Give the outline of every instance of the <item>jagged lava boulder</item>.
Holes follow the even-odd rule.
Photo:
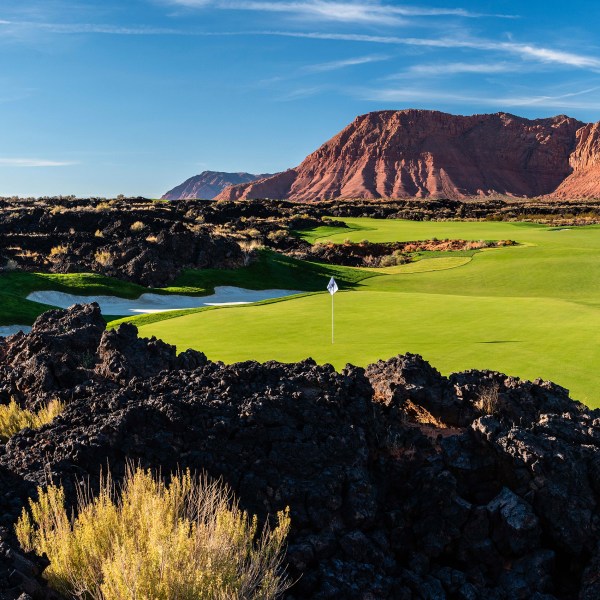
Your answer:
[[[179,467],[205,472],[230,484],[245,508],[264,518],[289,505],[293,524],[286,557],[290,575],[296,581],[287,598],[545,599],[597,598],[600,531],[600,413],[569,399],[567,390],[542,381],[526,382],[491,371],[469,371],[446,378],[417,355],[403,355],[362,368],[348,366],[341,372],[309,360],[293,364],[247,362],[230,365],[208,361],[201,353],[176,354],[175,349],[157,340],[140,339],[132,326],[104,332],[96,306],[86,305],[42,317],[31,334],[0,339],[0,368],[4,377],[9,376],[22,404],[35,404],[46,395],[59,396],[67,405],[65,411],[41,430],[22,430],[0,448],[0,523],[10,530],[28,496],[51,478],[64,484],[69,500],[73,502],[76,482],[88,478],[96,490],[100,469],[108,463],[119,480],[129,459],[166,473]],[[66,354],[77,331],[81,331],[79,352],[89,352],[84,378],[44,378],[31,386],[27,370],[18,370],[17,356],[60,364],[59,340],[67,340]],[[23,586],[39,582],[38,594],[48,594],[33,565]],[[10,532],[0,545],[0,552],[19,553]],[[0,590],[26,591],[16,579],[1,583]],[[15,567],[5,566],[0,555],[0,574]]]

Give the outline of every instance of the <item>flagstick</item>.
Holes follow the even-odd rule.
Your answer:
[[[331,294],[332,304],[332,344],[334,344],[334,294]]]

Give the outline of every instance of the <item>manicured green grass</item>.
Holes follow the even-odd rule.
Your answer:
[[[145,292],[181,294],[202,296],[212,294],[215,286],[226,285],[255,289],[295,289],[305,291],[322,290],[322,280],[335,275],[342,289],[350,289],[374,274],[366,270],[324,265],[296,260],[264,249],[259,254],[258,260],[247,267],[235,270],[208,269],[200,271],[189,270],[184,272],[170,287],[159,289],[149,289],[132,283],[95,274],[51,274],[12,272],[0,274],[0,325],[30,324],[43,312],[54,307],[26,300],[27,295],[34,291],[44,291],[51,290],[85,296],[102,295],[113,295],[125,298],[137,298]],[[166,318],[165,316],[138,316],[144,323]],[[190,311],[178,311],[186,315]]]
[[[55,307],[26,300],[27,295],[35,291],[46,291],[51,290],[82,295],[102,294],[107,295],[116,295],[127,298],[136,298],[142,293],[147,290],[141,286],[127,282],[109,278],[94,274],[51,274],[16,272],[0,273],[0,325],[20,324],[24,325],[31,324],[41,313]]]
[[[209,292],[213,291],[215,286],[228,285],[252,289],[293,289],[307,291],[319,291],[323,289],[323,279],[333,276],[337,279],[341,288],[346,289],[353,288],[362,281],[376,274],[368,270],[301,261],[267,250],[261,250],[259,259],[246,268],[233,270],[209,269],[198,271],[186,271],[177,278],[173,285],[179,288],[203,288]]]
[[[232,307],[197,313],[141,327],[141,335],[156,335],[183,348],[196,347],[212,358],[229,362],[248,359],[294,361],[311,356],[319,362],[329,362],[340,368],[347,362],[362,365],[403,352],[418,352],[444,373],[471,368],[489,368],[526,378],[545,377],[572,390],[572,396],[592,406],[600,406],[600,242],[600,227],[553,230],[534,224],[483,222],[413,222],[389,220],[347,219],[354,229],[319,228],[310,232],[310,239],[393,241],[454,238],[474,240],[512,239],[522,246],[485,250],[466,258],[469,262],[459,266],[460,257],[448,256],[384,270],[357,283],[354,289],[336,294],[336,341],[332,346],[330,338],[331,299],[327,292],[262,306]],[[436,261],[445,261],[444,269],[417,272]],[[325,288],[327,277],[320,279],[321,289]]]

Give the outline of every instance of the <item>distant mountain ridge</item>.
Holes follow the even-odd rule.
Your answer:
[[[300,201],[316,201],[328,199],[429,198],[465,199],[469,197],[504,196],[527,197],[548,196],[580,198],[600,197],[600,124],[587,124],[565,115],[532,120],[505,113],[459,116],[436,111],[409,109],[397,111],[380,111],[359,116],[352,123],[310,155],[297,167],[270,177],[225,188],[216,198],[224,200],[272,198]]]
[[[211,171],[205,171],[188,179],[181,184],[166,192],[161,199],[173,200],[201,198],[199,199],[213,199],[225,188],[232,185],[248,183],[262,178],[271,177],[271,174],[263,174],[257,175],[244,172],[238,172],[234,173]]]

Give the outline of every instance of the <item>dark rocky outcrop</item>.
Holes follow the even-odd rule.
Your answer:
[[[174,348],[156,340],[140,340],[132,326],[106,332],[96,305],[85,305],[43,315],[29,334],[0,339],[0,374],[4,403],[16,389],[20,403],[32,405],[51,395],[67,403],[64,413],[39,430],[22,430],[0,448],[0,525],[7,527],[0,546],[0,598],[15,598],[40,582],[39,567],[27,567],[24,580],[12,574],[21,558],[10,530],[29,494],[50,478],[62,482],[72,500],[75,482],[87,476],[96,487],[100,468],[109,463],[116,478],[122,477],[127,459],[165,472],[180,467],[206,472],[231,484],[245,508],[264,518],[289,504],[293,525],[286,556],[291,576],[299,580],[288,593],[289,598],[566,599],[597,597],[600,530],[600,413],[569,399],[567,390],[543,381],[527,382],[493,372],[468,371],[446,378],[417,355],[404,355],[371,365],[366,370],[348,365],[341,373],[308,360],[295,364],[245,362],[232,365],[210,362],[197,351],[176,355]],[[64,378],[59,367],[74,353],[86,353],[86,360],[68,364],[74,375]],[[42,586],[34,592],[48,598]]]
[[[169,203],[142,200],[81,201],[67,199],[42,202],[13,201],[4,206],[0,202],[0,271],[18,268],[25,270],[61,273],[94,272],[151,287],[161,287],[174,280],[183,269],[234,268],[243,265],[243,254],[237,242],[229,237],[218,234],[213,226],[206,226],[193,215],[186,216],[186,210],[172,208]]]
[[[357,252],[348,257],[348,248],[313,248],[296,234],[296,230],[313,228],[325,224],[343,226],[342,218],[351,217],[426,220],[466,219],[525,220],[562,225],[600,223],[600,202],[589,200],[575,203],[550,200],[529,201],[517,200],[457,201],[442,199],[383,201],[337,201],[301,204],[284,201],[256,201],[220,202],[185,200],[174,202],[154,202],[139,198],[115,199],[111,200],[59,198],[34,200],[0,199],[0,273],[17,269],[34,272],[75,273],[97,273],[152,287],[161,287],[175,280],[184,269],[234,268],[249,264],[256,256],[256,251],[248,249],[258,245],[299,258],[346,264],[362,264],[371,255],[377,265],[388,249],[383,245],[356,248]]]

